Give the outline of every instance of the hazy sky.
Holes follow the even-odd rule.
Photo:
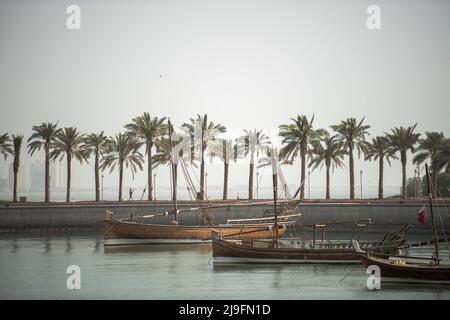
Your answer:
[[[0,132],[31,134],[31,126],[45,121],[58,122],[62,126],[76,126],[84,132],[98,132],[103,130],[108,134],[116,134],[132,118],[147,110],[153,116],[169,116],[177,126],[198,113],[207,113],[212,121],[223,123],[230,131],[255,128],[271,132],[297,114],[315,115],[315,126],[325,128],[350,116],[365,117],[373,136],[396,126],[418,123],[419,132],[434,130],[450,135],[448,110],[450,106],[450,1],[360,1],[217,0],[73,1],[0,0]],[[66,25],[66,9],[71,3],[81,7],[81,30],[67,30]],[[366,28],[366,9],[373,3],[381,8],[381,30],[371,31]],[[92,165],[81,167],[76,165],[73,186],[93,186]],[[356,163],[356,171],[363,170],[366,185],[377,186],[377,164],[361,162]],[[230,167],[230,184],[247,184],[247,163]],[[400,186],[401,176],[400,163],[386,169],[386,186]],[[210,184],[222,185],[222,165],[208,166]],[[288,182],[296,185],[299,180],[299,166],[298,162],[284,169]],[[333,186],[348,186],[348,171],[338,169],[332,179]],[[146,172],[138,173],[134,183],[127,174],[125,184],[144,185]],[[313,173],[311,184],[317,186],[325,185],[324,172]],[[160,169],[158,183],[168,184],[167,171]],[[117,174],[106,177],[105,185],[117,184]],[[266,176],[263,183],[270,186],[270,177]],[[407,172],[412,177],[412,165]]]

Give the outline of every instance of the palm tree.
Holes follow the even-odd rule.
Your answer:
[[[185,123],[181,126],[190,136],[193,142],[191,152],[191,160],[194,160],[194,152],[195,148],[200,148],[201,157],[200,160],[201,164],[200,173],[200,191],[198,196],[199,200],[204,200],[205,168],[205,151],[209,144],[215,139],[217,135],[226,131],[226,129],[223,125],[210,122],[208,120],[207,114],[201,115],[197,114],[197,118],[190,118],[190,123]]]
[[[63,157],[66,156],[67,168],[67,181],[66,198],[66,202],[70,202],[71,186],[71,169],[72,159],[74,158],[80,162],[87,161],[89,155],[89,151],[83,148],[84,134],[81,134],[76,128],[72,127],[66,127],[57,133],[53,145],[54,148],[50,154],[50,158],[54,161],[59,157],[61,162]]]
[[[345,142],[336,135],[332,136],[331,137],[329,133],[325,133],[322,137],[320,141],[316,141],[312,144],[312,148],[310,152],[312,156],[309,165],[314,170],[320,167],[320,170],[325,163],[326,173],[326,199],[330,199],[330,169],[334,172],[335,168],[343,167],[345,166],[343,161],[344,157],[347,153],[344,147]]]
[[[438,161],[437,162],[437,172],[445,168],[445,172],[450,172],[450,139],[446,138],[443,142],[439,148],[438,154],[437,157]]]
[[[239,140],[239,144],[241,145],[245,155],[250,155],[249,176],[249,180],[248,199],[253,199],[253,184],[254,172],[255,154],[258,159],[260,153],[267,154],[270,144],[269,138],[264,134],[262,130],[244,130],[244,134]]]
[[[413,159],[413,163],[418,164],[422,163],[428,159],[430,159],[431,165],[430,169],[431,173],[432,187],[432,194],[434,199],[436,197],[437,185],[437,175],[439,170],[438,165],[439,157],[439,151],[445,140],[445,135],[441,132],[425,132],[426,138],[418,140],[419,144],[416,150],[417,153]]]
[[[99,134],[91,133],[84,138],[84,144],[83,148],[86,149],[87,154],[94,154],[94,162],[95,184],[95,201],[100,201],[100,160],[103,155],[106,151],[107,147],[107,138],[103,131]]]
[[[395,155],[395,149],[391,146],[387,137],[385,136],[378,136],[372,139],[372,143],[368,147],[366,158],[368,160],[379,160],[379,175],[378,198],[380,199],[384,198],[383,197],[384,160],[386,160],[390,166],[391,165],[390,160],[393,159],[398,159]]]
[[[172,155],[173,146],[170,141],[168,137],[164,137],[159,139],[156,143],[156,154],[152,155],[152,159],[153,169],[161,165],[172,165]],[[177,163],[174,163],[172,167],[173,173],[171,169],[172,174],[174,175],[176,181],[177,177],[178,169]],[[172,200],[174,200],[175,194],[175,186],[172,186]],[[173,182],[175,180],[170,180]]]
[[[5,160],[6,160],[8,155],[13,154],[12,146],[11,144],[11,140],[8,134],[6,133],[2,135],[0,135],[0,154],[2,154],[3,155]]]
[[[152,166],[152,149],[157,139],[158,139],[163,135],[166,130],[165,117],[159,119],[156,117],[152,118],[148,112],[144,112],[143,114],[133,119],[132,118],[132,122],[124,126],[128,131],[127,133],[136,138],[144,142],[146,147],[147,163],[148,199],[149,201],[153,200]]]
[[[174,150],[176,152],[174,148],[177,144],[181,142],[181,139],[176,139],[176,134],[172,134],[172,137],[168,136],[168,137],[163,136],[158,139],[155,143],[157,153],[152,156],[152,161],[154,168],[161,165],[174,165],[170,168],[172,168],[173,180],[174,184],[172,187],[172,200],[174,200],[176,196],[177,189],[178,165],[179,161],[183,156],[183,149],[179,150],[178,154],[176,157],[172,155]],[[173,125],[169,121],[169,125],[166,126],[170,130],[166,130],[171,133],[174,133],[174,129]]]
[[[107,153],[102,162],[101,169],[110,168],[110,172],[111,174],[118,165],[119,169],[119,187],[118,200],[122,202],[123,180],[123,166],[129,167],[131,169],[134,179],[134,174],[138,169],[143,170],[143,155],[137,150],[141,147],[142,143],[127,134],[118,133],[115,137],[110,137],[107,142]]]
[[[49,123],[42,123],[41,125],[32,127],[33,133],[28,140],[28,153],[32,156],[36,150],[44,149],[45,157],[45,202],[50,202],[50,153],[53,147],[56,136],[61,130],[57,128],[57,124]]]
[[[219,156],[223,162],[223,200],[228,200],[228,176],[230,161],[232,160],[236,161],[238,153],[238,146],[232,140],[228,140],[224,139],[220,141],[218,148],[220,148],[222,152],[219,152]]]
[[[365,140],[365,136],[368,135],[367,129],[371,127],[368,125],[362,125],[365,119],[364,116],[359,123],[355,118],[349,118],[336,125],[330,126],[333,130],[337,132],[340,139],[344,141],[344,148],[348,151],[349,159],[350,181],[350,199],[354,199],[355,195],[354,162],[354,157],[353,153],[355,149],[358,151],[358,158],[362,152],[366,153],[369,144]]]
[[[391,133],[386,133],[389,140],[389,142],[396,152],[400,152],[400,158],[402,165],[402,197],[406,198],[407,194],[406,181],[407,152],[409,149],[412,153],[416,152],[414,147],[420,137],[420,133],[414,133],[417,123],[415,125],[407,127],[406,128],[402,126],[391,129]]]
[[[14,176],[13,191],[13,202],[17,202],[17,180],[20,163],[20,157],[21,147],[23,139],[23,135],[12,135],[12,139],[14,148],[14,152],[13,171]]]
[[[281,143],[285,145],[280,151],[281,159],[284,159],[291,164],[298,154],[301,158],[301,170],[300,193],[300,199],[304,199],[304,184],[306,177],[306,157],[308,153],[309,145],[326,132],[322,129],[314,130],[313,128],[314,114],[309,121],[305,115],[297,115],[297,117],[290,119],[295,123],[291,124],[284,124],[279,126],[279,135],[283,138]]]

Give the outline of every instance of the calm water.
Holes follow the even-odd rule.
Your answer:
[[[340,266],[336,265],[263,265],[213,266],[209,261],[211,257],[211,247],[206,244],[191,246],[163,245],[136,247],[104,248],[101,234],[91,234],[64,235],[58,234],[30,235],[18,235],[6,234],[0,235],[0,299],[7,299],[450,299],[450,287],[441,286],[435,287],[423,285],[383,285],[381,290],[371,291],[365,288],[366,278],[365,271],[361,265]],[[81,269],[81,290],[67,290],[66,285],[66,268],[70,265],[78,265]],[[426,246],[412,253],[426,256],[430,254],[432,248]],[[441,253],[448,258],[448,251]]]

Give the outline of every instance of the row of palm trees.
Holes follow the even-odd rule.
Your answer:
[[[301,157],[301,182],[305,181],[305,171],[306,155],[310,156],[310,166],[314,169],[326,165],[326,199],[330,199],[330,169],[344,166],[344,156],[348,155],[348,160],[350,180],[350,199],[355,199],[354,154],[356,150],[358,157],[364,155],[365,160],[379,160],[379,183],[378,198],[383,199],[383,188],[384,166],[385,160],[391,166],[391,160],[396,159],[399,153],[402,166],[402,197],[407,198],[407,176],[406,172],[407,160],[407,152],[416,153],[412,163],[421,164],[428,160],[431,164],[432,189],[437,191],[437,173],[445,169],[448,173],[450,169],[450,139],[445,137],[442,132],[425,132],[425,137],[421,139],[419,133],[415,132],[417,124],[406,127],[396,127],[383,135],[373,138],[371,142],[367,141],[369,125],[364,124],[364,118],[358,121],[354,118],[349,118],[336,125],[329,126],[337,133],[332,136],[323,129],[312,130],[314,116],[309,122],[305,116],[299,116],[293,120],[293,124],[280,126],[280,134],[283,138],[284,146],[281,150],[280,157],[291,162],[299,153]],[[304,186],[302,182],[300,195],[302,199]]]
[[[167,118],[151,117],[149,113],[145,112],[124,126],[125,132],[108,137],[102,132],[98,133],[84,134],[74,127],[59,128],[57,123],[45,123],[32,127],[33,133],[27,141],[28,153],[32,155],[39,150],[43,150],[45,157],[45,202],[50,202],[50,175],[49,170],[51,161],[66,159],[67,169],[67,182],[66,201],[70,201],[71,179],[71,167],[73,158],[81,163],[88,162],[90,157],[94,157],[95,191],[95,200],[100,201],[100,171],[108,169],[112,172],[118,168],[119,174],[119,187],[118,200],[122,200],[123,179],[124,169],[129,168],[133,175],[139,170],[143,170],[144,156],[139,150],[144,147],[144,153],[147,157],[147,174],[148,200],[153,200],[153,188],[152,171],[156,166],[172,164],[173,175],[177,177],[177,158],[189,156],[192,163],[200,163],[200,189],[197,195],[200,200],[205,199],[205,157],[219,157],[224,163],[224,173],[223,200],[228,198],[229,161],[245,156],[250,158],[249,171],[248,198],[253,199],[253,192],[255,164],[261,166],[267,165],[271,142],[262,130],[244,130],[244,134],[236,140],[225,140],[218,137],[227,130],[223,125],[209,121],[207,115],[198,115],[180,127],[183,134],[175,135],[175,129]],[[373,138],[370,143],[367,139],[370,126],[364,123],[365,119],[349,118],[329,127],[335,132],[331,135],[326,129],[314,128],[314,116],[309,120],[304,114],[290,119],[292,123],[279,125],[279,134],[283,143],[278,155],[283,164],[292,164],[296,158],[300,157],[300,178],[299,197],[304,199],[304,188],[307,166],[314,170],[325,166],[326,178],[326,199],[330,199],[330,184],[331,174],[336,168],[345,167],[344,160],[348,155],[350,187],[350,200],[355,198],[355,179],[354,174],[355,152],[359,159],[363,155],[365,160],[379,160],[379,186],[378,197],[383,199],[383,174],[385,160],[390,165],[392,160],[400,159],[402,166],[402,196],[406,198],[406,176],[407,152],[416,153],[412,162],[419,164],[429,160],[432,175],[433,189],[437,190],[437,173],[443,170],[450,171],[450,139],[445,137],[442,132],[426,132],[422,139],[416,131],[417,124],[407,127],[396,127],[383,135]],[[5,158],[10,155],[14,156],[13,168],[14,176],[13,201],[17,201],[17,175],[20,165],[20,151],[24,136],[3,134],[0,138],[0,152]],[[190,139],[190,153],[180,147],[184,136]],[[199,157],[195,152],[196,147],[200,152]]]

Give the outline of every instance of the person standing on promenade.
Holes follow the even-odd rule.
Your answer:
[[[131,188],[129,190],[129,201],[132,201],[133,199],[133,194],[134,190],[135,189]]]

